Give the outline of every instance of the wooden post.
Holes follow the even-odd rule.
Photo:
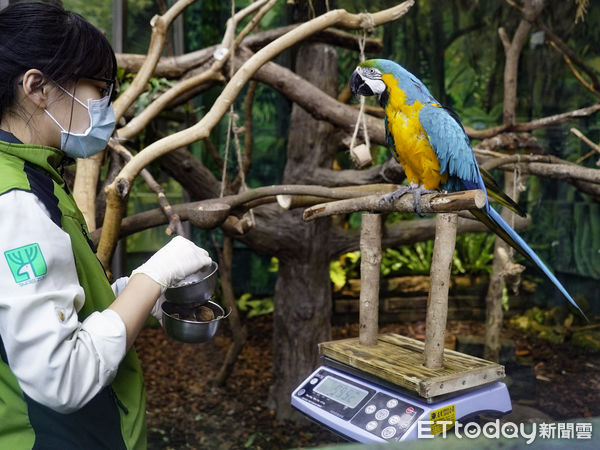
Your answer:
[[[364,213],[362,217],[360,241],[361,259],[361,279],[360,302],[359,320],[360,324],[359,329],[359,344],[367,346],[373,346],[377,345],[378,329],[379,296],[381,253],[381,234],[382,220],[380,214]]]
[[[423,359],[425,367],[432,369],[440,369],[443,365],[443,356],[448,304],[448,295],[453,254],[455,246],[457,225],[457,213],[438,213],[436,217],[436,229],[433,255],[430,274],[430,289],[426,317],[426,329]]]

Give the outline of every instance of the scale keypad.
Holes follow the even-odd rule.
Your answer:
[[[420,417],[424,410],[383,393],[379,392],[374,395],[358,413],[352,418],[351,423],[377,436],[387,440],[399,440],[415,421]]]

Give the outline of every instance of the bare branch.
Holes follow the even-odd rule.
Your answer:
[[[516,131],[530,131],[541,128],[560,124],[570,120],[590,116],[599,111],[600,111],[600,102],[591,106],[586,107],[564,113],[546,117],[528,122],[516,124],[511,128]]]
[[[532,131],[538,129],[563,123],[575,119],[591,116],[600,110],[600,103],[575,110],[538,119],[528,122],[509,124],[505,124],[482,130],[478,130],[465,126],[465,129],[469,137],[473,139],[483,139],[492,137],[500,133],[510,131]]]
[[[594,151],[598,153],[600,153],[600,146],[594,143],[576,128],[571,128],[570,131],[572,133],[576,136],[592,149]]]
[[[351,14],[343,10],[334,10],[305,23],[263,48],[252,57],[239,69],[214,103],[213,107],[196,125],[155,142],[139,153],[125,166],[115,183],[120,183],[124,189],[129,190],[127,186],[140,170],[158,157],[172,150],[189,144],[205,137],[209,131],[223,116],[248,79],[263,65],[276,56],[282,51],[318,31],[334,25],[350,28],[359,28],[361,24],[361,15]],[[415,1],[409,0],[395,7],[374,13],[371,15],[376,26],[395,20],[405,14]]]
[[[306,209],[304,213],[304,220],[308,221],[337,214],[346,214],[363,211],[389,213],[398,211],[407,212],[414,212],[414,204],[413,195],[407,194],[392,202],[381,202],[382,195],[373,195],[317,205]],[[428,194],[421,196],[420,201],[421,208],[424,213],[447,212],[453,212],[463,210],[484,208],[486,201],[486,197],[483,191],[478,190],[456,192],[449,194]]]

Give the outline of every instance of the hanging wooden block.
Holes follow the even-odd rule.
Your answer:
[[[372,163],[372,158],[371,153],[369,147],[365,144],[360,144],[350,149],[350,154],[354,164],[358,169],[364,168]]]

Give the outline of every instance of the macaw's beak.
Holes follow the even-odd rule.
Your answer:
[[[350,89],[353,96],[356,96],[357,94],[365,96],[370,96],[375,95],[367,83],[365,83],[361,75],[356,70],[351,74],[350,85]]]

